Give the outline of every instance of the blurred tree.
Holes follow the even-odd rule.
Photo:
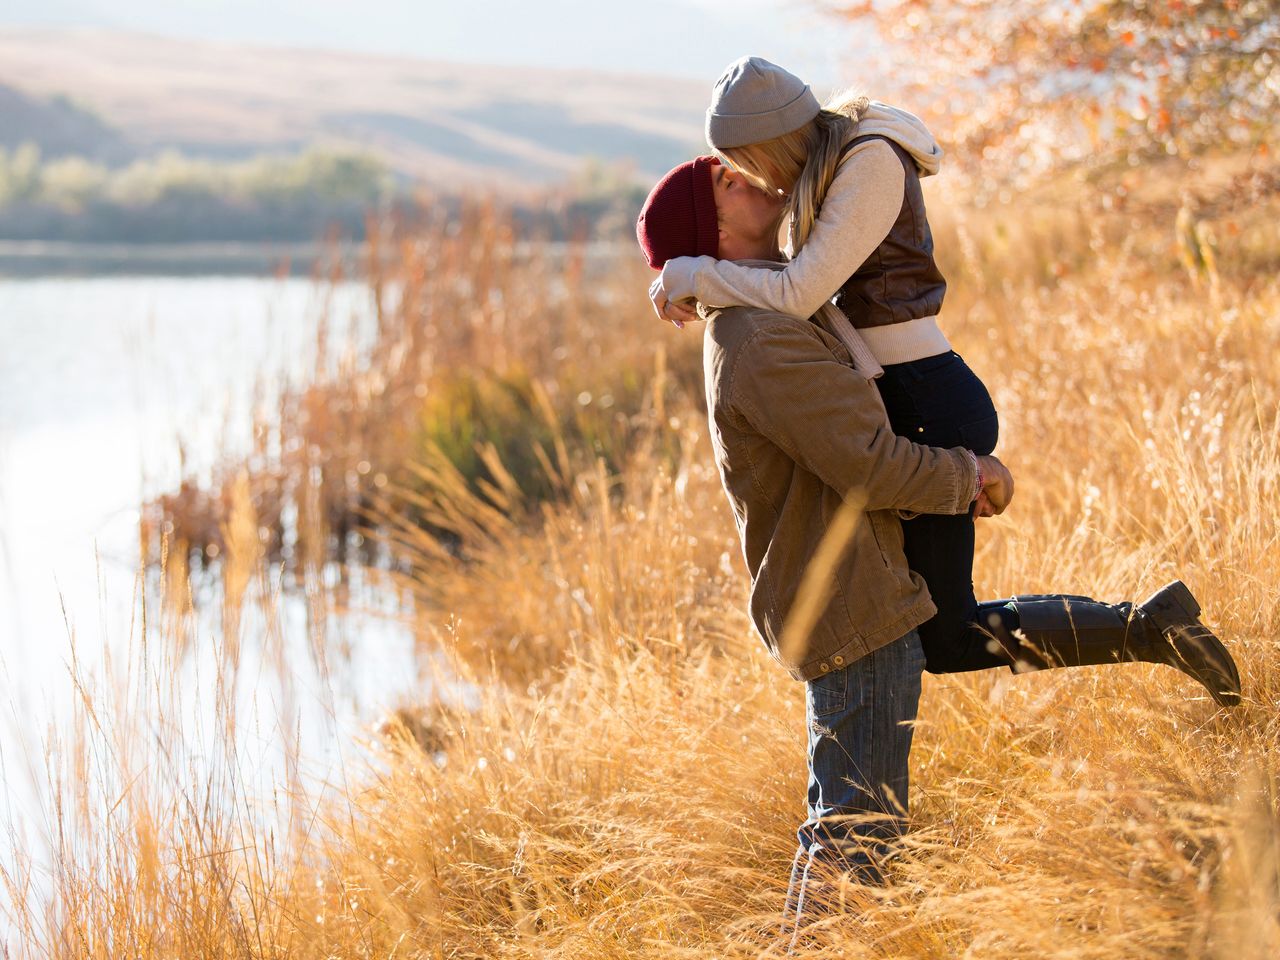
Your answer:
[[[14,201],[26,201],[34,198],[39,194],[41,187],[41,159],[39,147],[33,143],[25,142],[11,152],[0,149],[0,205]]]
[[[46,159],[35,143],[25,143],[11,151],[0,148],[0,237],[7,239],[55,239],[165,242],[178,240],[313,239],[334,223],[358,236],[369,211],[395,202],[397,185],[382,159],[353,150],[317,147],[295,155],[267,155],[227,164],[168,150],[114,169],[77,155]]]
[[[168,198],[224,195],[228,190],[231,177],[228,167],[209,160],[189,157],[169,148],[157,155],[134,162],[113,175],[106,187],[109,199],[120,204],[137,206],[158,202]]]
[[[46,162],[41,177],[41,199],[65,211],[74,212],[82,210],[92,201],[101,195],[110,176],[105,167],[79,156],[70,156]]]
[[[258,200],[279,201],[295,201],[319,195],[330,200],[346,200],[373,205],[386,197],[394,188],[393,178],[385,162],[372,154],[313,147],[298,155],[262,156],[237,168],[235,179],[237,188],[245,194]]]
[[[923,112],[944,123],[954,146],[995,173],[1027,173],[1084,159],[1139,161],[1155,152],[1186,155],[1216,144],[1265,144],[1273,134],[1280,97],[1280,0],[862,0],[837,6],[838,13],[875,29],[884,41],[878,69]]]

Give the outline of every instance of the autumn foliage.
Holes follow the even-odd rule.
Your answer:
[[[1067,163],[1089,160],[1140,162],[1153,154],[1191,155],[1215,147],[1267,149],[1280,96],[1280,4],[1274,0],[949,0],[879,0],[839,6],[839,13],[874,31],[884,42],[876,46],[876,70],[947,131],[964,156],[982,161],[983,168],[1025,177]]]

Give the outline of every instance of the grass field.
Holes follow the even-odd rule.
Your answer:
[[[778,915],[805,797],[802,689],[767,658],[746,617],[747,577],[711,456],[701,399],[699,326],[676,332],[651,317],[639,255],[524,258],[499,212],[477,208],[457,228],[401,239],[388,273],[370,279],[387,297],[375,348],[281,405],[262,426],[260,455],[212,495],[192,489],[166,502],[142,536],[156,554],[166,521],[167,603],[144,626],[154,642],[168,643],[186,601],[188,557],[224,580],[229,610],[247,598],[282,516],[297,515],[298,540],[287,562],[298,584],[315,592],[337,544],[376,543],[416,599],[419,641],[478,691],[476,702],[408,704],[369,736],[377,760],[315,811],[290,805],[274,830],[244,804],[234,777],[190,773],[174,746],[195,735],[86,698],[83,737],[61,758],[63,850],[52,911],[24,916],[32,957],[720,958],[781,956]],[[950,285],[943,323],[955,346],[990,386],[1003,422],[999,452],[1019,481],[1010,511],[980,527],[975,579],[980,597],[1055,590],[1134,600],[1176,575],[1188,581],[1241,666],[1246,702],[1228,713],[1179,672],[1148,665],[926,679],[912,764],[912,835],[890,887],[873,896],[850,889],[850,910],[815,928],[815,958],[1265,958],[1280,954],[1280,601],[1280,289],[1273,207],[1219,199],[1204,219],[1136,201],[1120,210],[1080,191],[978,211],[947,195],[931,195],[935,233]]]

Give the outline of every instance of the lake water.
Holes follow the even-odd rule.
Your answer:
[[[16,823],[22,847],[37,859],[48,824],[49,797],[41,782],[44,753],[69,717],[75,693],[69,672],[73,635],[77,658],[93,669],[109,651],[117,661],[131,656],[137,635],[138,507],[146,496],[174,487],[183,470],[204,470],[221,452],[245,448],[256,384],[269,403],[276,385],[309,372],[318,318],[327,313],[337,335],[368,330],[372,306],[367,290],[358,284],[318,285],[307,279],[112,277],[108,278],[0,280],[0,760],[11,830]],[[282,753],[270,730],[298,728],[315,777],[345,763],[345,747],[367,722],[398,703],[423,699],[429,682],[415,659],[408,631],[394,622],[394,605],[342,620],[360,654],[350,664],[318,666],[308,642],[306,616],[300,600],[281,603],[276,628],[294,688],[305,692],[281,705],[269,676],[241,691],[247,727],[264,729],[260,779],[268,787]],[[207,642],[215,630],[207,625],[196,633]]]

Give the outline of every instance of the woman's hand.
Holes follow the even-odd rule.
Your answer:
[[[1013,495],[1014,489],[1014,482],[1011,474],[1001,461],[992,456],[979,456],[978,460],[983,480],[983,485],[976,500],[975,517],[990,517],[1003,513]]]
[[[661,319],[672,323],[678,328],[682,328],[685,322],[699,319],[695,309],[691,304],[673,302],[668,299],[662,285],[661,275],[650,284],[649,295],[657,316]]]

